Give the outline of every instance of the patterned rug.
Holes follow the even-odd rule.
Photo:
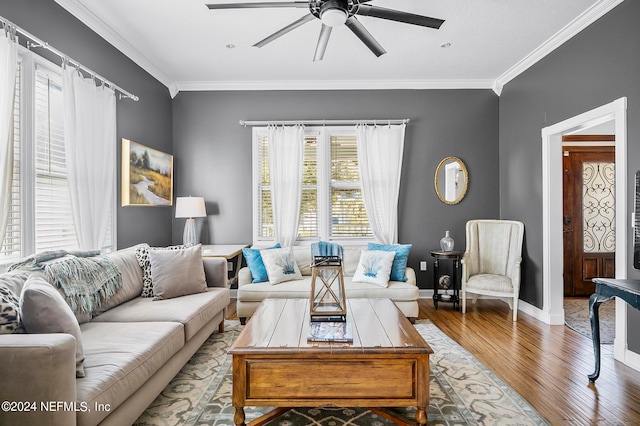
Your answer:
[[[417,321],[415,327],[435,351],[430,357],[430,404],[427,411],[429,425],[544,425],[548,424],[525,400],[468,352],[448,337],[429,321]],[[136,422],[136,426],[200,425],[223,426],[232,426],[235,411],[231,404],[232,383],[231,356],[225,353],[242,329],[238,321],[226,321],[225,333],[212,335]],[[394,424],[364,408],[296,408],[271,421],[269,426],[385,426]],[[250,421],[269,411],[268,407],[245,407],[246,421]],[[415,421],[415,409],[398,409],[402,414]]]
[[[565,325],[588,338],[591,339],[591,328],[589,314],[589,298],[564,298]],[[599,316],[600,336],[601,344],[613,344],[615,335],[615,298],[601,304],[599,308]]]

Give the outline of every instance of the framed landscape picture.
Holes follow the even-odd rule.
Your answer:
[[[173,198],[173,156],[126,139],[122,139],[122,206],[171,206]]]

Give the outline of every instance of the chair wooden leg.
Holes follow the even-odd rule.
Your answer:
[[[513,306],[513,320],[514,322],[517,321],[518,303],[518,296],[516,296],[514,297]]]
[[[466,312],[466,293],[465,291],[461,291],[461,312],[464,313]]]
[[[476,304],[478,298],[478,294],[474,294],[472,301],[472,304]]]

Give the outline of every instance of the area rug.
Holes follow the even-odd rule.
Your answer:
[[[579,333],[591,339],[591,327],[589,315],[589,298],[564,298],[565,325]],[[601,304],[598,311],[599,315],[599,323],[601,344],[613,344],[615,335],[615,298]]]
[[[548,425],[546,421],[518,394],[468,352],[447,336],[428,320],[416,322],[415,328],[422,334],[435,352],[430,357],[430,404],[427,411],[429,425]],[[221,426],[232,426],[234,411],[231,402],[232,387],[231,356],[227,354],[227,350],[243,327],[236,321],[227,321],[224,334],[213,334],[136,422],[136,426],[202,425]],[[296,408],[271,421],[268,426],[381,426],[394,425],[390,421],[362,408]],[[250,421],[269,411],[268,407],[245,407],[246,421]],[[398,411],[415,421],[415,408],[403,408]]]

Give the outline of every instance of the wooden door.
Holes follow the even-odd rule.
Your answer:
[[[564,283],[564,296],[590,296],[595,290],[592,277],[613,278],[615,274],[615,151],[613,146],[571,146],[563,148],[563,162],[564,170],[563,189],[564,197],[563,201]]]

